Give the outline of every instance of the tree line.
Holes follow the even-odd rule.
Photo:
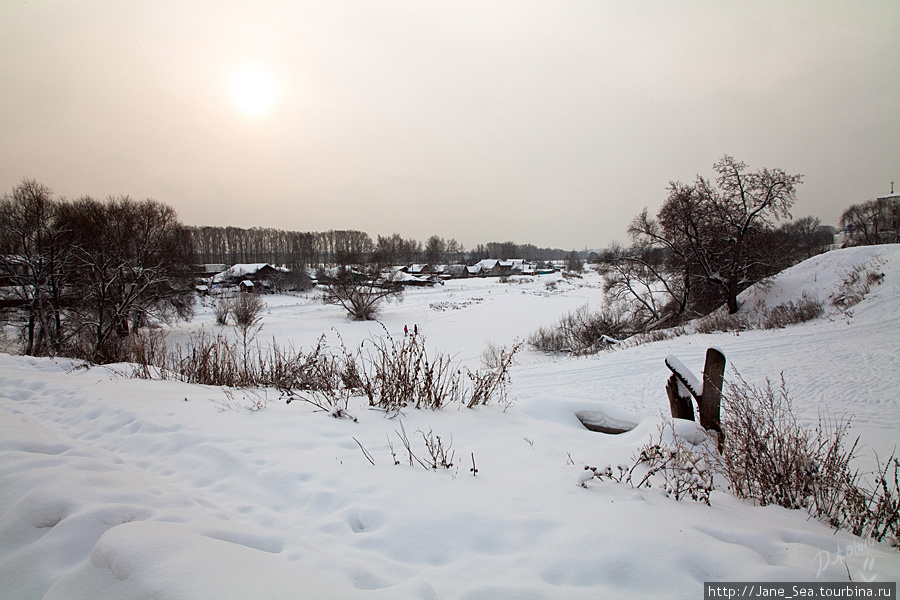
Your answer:
[[[433,235],[424,243],[412,238],[403,238],[398,232],[388,236],[378,235],[374,241],[367,233],[354,230],[332,230],[325,232],[302,232],[268,228],[250,228],[202,226],[186,228],[194,253],[194,263],[202,264],[267,263],[291,268],[316,267],[326,265],[346,266],[356,264],[388,266],[420,263],[431,264],[473,264],[483,259],[492,258],[503,260],[517,258],[533,261],[565,260],[569,252],[556,248],[541,248],[531,244],[518,244],[511,241],[480,244],[468,252],[457,240]]]

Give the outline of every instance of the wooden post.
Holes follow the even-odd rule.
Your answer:
[[[720,408],[726,361],[724,354],[715,348],[709,348],[706,355],[702,384],[675,356],[666,357],[666,364],[673,373],[666,385],[666,391],[669,398],[672,417],[691,420],[695,420],[691,397],[697,400],[700,424],[704,430],[712,432],[716,439],[718,448],[721,453],[724,440],[724,435],[721,429],[720,416]]]
[[[671,414],[673,418],[677,418],[689,420],[695,420],[694,412],[690,394],[682,395],[679,389],[679,381],[676,375],[673,374],[669,379],[666,385],[666,390],[670,403]]]
[[[714,431],[718,437],[717,441],[720,452],[725,438],[721,430],[720,415],[720,407],[726,362],[726,358],[722,352],[714,348],[708,348],[703,373],[703,388],[702,395],[698,400],[700,423],[704,429]]]

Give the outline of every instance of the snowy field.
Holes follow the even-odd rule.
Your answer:
[[[745,304],[779,304],[806,291],[826,302],[826,316],[788,329],[688,336],[588,357],[551,357],[524,349],[512,372],[511,405],[405,412],[392,419],[356,400],[351,411],[359,420],[335,419],[303,402],[280,403],[275,393],[122,378],[123,367],[79,369],[74,362],[0,355],[0,598],[182,599],[263,598],[482,599],[702,598],[703,581],[895,581],[900,579],[900,552],[885,545],[864,541],[809,519],[805,512],[755,506],[714,490],[710,505],[666,498],[661,492],[594,480],[578,486],[584,464],[599,466],[626,461],[657,429],[667,411],[665,356],[672,354],[699,374],[707,347],[718,346],[745,380],[758,385],[783,374],[801,421],[814,425],[821,411],[853,417],[852,434],[861,436],[865,465],[888,456],[900,437],[900,246],[835,250],[784,272],[765,289],[745,292]],[[451,281],[441,288],[409,290],[403,303],[387,305],[380,320],[393,337],[416,326],[434,350],[453,355],[461,364],[476,367],[487,343],[505,346],[583,305],[602,305],[601,280],[591,274],[565,281],[556,275],[503,284],[496,280]],[[349,322],[339,307],[323,305],[313,295],[267,296],[260,341],[310,348],[323,332],[336,345],[338,331],[348,347],[385,334],[380,324]],[[847,313],[836,311],[829,300],[847,271],[878,258],[885,280]],[[431,431],[453,446],[454,467],[433,471],[406,464],[398,434],[402,424],[417,452],[425,453],[421,432]],[[638,424],[628,434],[610,435],[586,431],[574,415],[588,409]],[[185,340],[193,330],[219,331],[208,308],[190,323],[178,325],[169,340]],[[268,397],[268,407],[252,413],[239,405]],[[389,440],[402,462],[394,465]]]

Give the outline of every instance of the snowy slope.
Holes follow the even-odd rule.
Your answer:
[[[900,579],[900,553],[886,546],[864,542],[808,519],[805,513],[751,505],[714,491],[711,506],[667,499],[659,492],[599,481],[577,486],[583,466],[622,462],[656,431],[666,407],[664,358],[671,354],[699,373],[707,346],[720,347],[746,380],[757,383],[783,372],[801,419],[814,423],[820,410],[854,414],[854,431],[871,452],[890,453],[900,426],[900,246],[838,250],[806,262],[775,278],[765,292],[748,290],[744,301],[776,305],[806,292],[827,300],[845,270],[879,257],[884,278],[849,314],[830,310],[824,318],[782,330],[689,336],[575,360],[525,352],[513,373],[513,406],[405,412],[394,420],[355,405],[358,422],[334,419],[302,403],[271,402],[259,412],[222,408],[265,397],[265,391],[245,392],[167,382],[125,379],[110,368],[79,369],[71,362],[0,355],[0,598],[591,598],[701,598],[703,581]],[[411,290],[402,304],[388,306],[381,320],[394,336],[415,323],[435,348],[475,365],[486,340],[504,345],[582,305],[602,303],[599,279],[591,275],[548,289],[545,277],[517,285],[488,280],[453,282],[437,289]],[[261,338],[307,346],[334,327],[349,345],[384,332],[377,324],[348,322],[336,307],[320,305],[312,296],[269,297]],[[402,424],[417,452],[424,453],[421,431],[437,434],[456,451],[454,468],[434,472],[407,465],[398,433]],[[595,410],[638,423],[633,431],[615,436],[586,431],[574,416],[579,410]],[[216,331],[209,311],[171,334],[177,340],[202,327]],[[402,463],[394,465],[389,440]],[[370,465],[358,443],[375,458]]]

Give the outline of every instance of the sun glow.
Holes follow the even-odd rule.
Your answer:
[[[233,76],[231,88],[233,100],[238,108],[247,115],[254,117],[261,116],[270,109],[276,99],[276,88],[273,77],[263,69],[255,68],[245,68],[239,71]]]

